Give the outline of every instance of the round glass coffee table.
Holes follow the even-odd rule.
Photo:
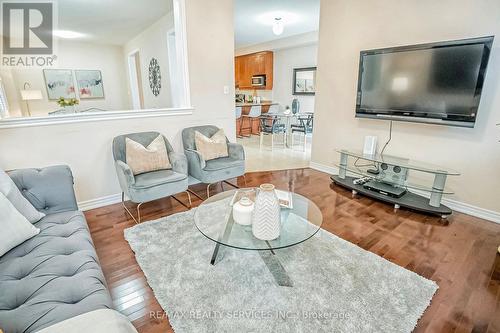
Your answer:
[[[196,227],[205,236],[216,243],[211,262],[214,266],[221,246],[230,247],[243,250],[268,250],[274,255],[274,250],[290,247],[306,241],[318,232],[323,220],[321,211],[314,203],[305,197],[296,193],[281,191],[280,196],[288,197],[290,203],[287,208],[281,207],[281,225],[280,236],[276,239],[268,241],[260,240],[252,235],[252,225],[239,225],[232,219],[232,204],[243,196],[255,198],[257,188],[244,188],[220,193],[205,200],[196,210],[194,217]]]

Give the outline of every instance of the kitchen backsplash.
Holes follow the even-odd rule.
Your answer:
[[[273,99],[273,94],[272,90],[256,90],[257,97],[258,96],[260,96],[262,100],[268,101],[272,101]],[[236,94],[254,95],[254,91],[252,90],[241,90],[237,89]]]

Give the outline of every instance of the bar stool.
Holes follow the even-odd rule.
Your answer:
[[[268,114],[278,114],[279,112],[279,105],[277,104],[272,104],[272,106],[271,104],[267,113]]]
[[[253,105],[250,109],[249,113],[246,115],[242,115],[242,121],[240,129],[240,134],[241,136],[245,136],[241,133],[243,130],[249,130],[249,135],[245,137],[250,137],[252,133],[252,125],[255,119],[258,119],[262,113],[262,107],[259,105]],[[245,128],[244,124],[244,120],[247,119],[247,125]]]
[[[241,136],[242,118],[241,119],[242,113],[242,108],[241,106],[239,107],[235,107],[235,115],[237,128],[237,132],[236,133],[238,138],[239,138],[243,137]],[[238,122],[239,124],[239,130],[238,127]]]

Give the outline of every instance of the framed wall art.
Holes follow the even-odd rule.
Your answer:
[[[75,75],[78,88],[78,92],[80,99],[89,99],[104,98],[104,93],[102,75],[100,70],[75,70]]]
[[[72,70],[60,69],[45,69],[43,70],[48,99],[51,100],[57,100],[62,97],[66,99],[67,98],[76,98],[74,81],[73,74]]]
[[[293,92],[292,90],[293,95],[315,95],[316,87],[316,67],[308,67],[306,68],[295,68],[293,71]]]

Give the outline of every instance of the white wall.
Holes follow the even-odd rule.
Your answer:
[[[231,0],[220,0],[216,2],[201,0],[186,0],[188,62],[190,74],[191,98],[195,109],[192,115],[79,123],[5,129],[0,129],[0,168],[9,169],[28,167],[40,167],[62,163],[70,165],[74,174],[78,201],[86,201],[116,194],[120,192],[114,169],[111,153],[111,144],[114,136],[125,133],[154,130],[164,133],[172,142],[176,150],[181,150],[180,133],[183,128],[194,125],[213,124],[223,127],[230,138],[235,139],[234,105],[234,86],[233,59],[234,47],[233,24],[233,5]],[[229,94],[225,95],[222,90],[224,86],[230,87]],[[210,24],[200,24],[200,22],[210,22]]]
[[[404,156],[459,170],[463,174],[458,177],[449,177],[448,187],[457,193],[451,199],[500,213],[500,142],[500,128],[494,125],[500,122],[500,84],[499,80],[500,64],[500,2],[488,0],[432,0],[410,1],[391,0],[379,1],[349,0],[322,0],[321,5],[315,125],[312,153],[312,161],[330,167],[338,157],[333,148],[362,148],[364,135],[377,135],[382,143],[387,138],[389,125],[387,121],[354,118],[359,56],[360,50],[491,35],[496,35],[482,96],[475,128],[470,129],[435,125],[395,122],[392,141],[387,150],[388,154]]]
[[[139,51],[141,80],[144,97],[144,108],[147,109],[172,107],[172,101],[170,85],[169,68],[169,62],[167,44],[167,32],[174,28],[174,21],[173,12],[170,12],[125,44],[123,48],[125,61],[131,52]],[[152,58],[156,58],[160,67],[161,77],[161,89],[159,96],[154,96],[149,85],[149,65]],[[127,79],[129,76],[129,69],[127,65]],[[132,105],[132,100],[130,96],[130,102]],[[130,92],[130,86],[128,88]]]
[[[314,67],[317,63],[317,45],[309,45],[307,46],[297,47],[279,50],[274,52],[274,73],[273,96],[273,100],[279,103],[284,108],[287,104],[291,109],[292,100],[296,97],[300,103],[300,112],[314,112],[314,106],[315,96],[296,95],[295,97],[292,93],[293,79],[293,68]]]
[[[131,108],[128,101],[124,61],[122,48],[118,46],[83,42],[60,40],[58,44],[58,59],[57,68],[74,70],[83,69],[101,70],[105,99],[84,99],[80,101],[79,109],[95,107],[107,110],[122,110]],[[43,68],[15,69],[2,68],[0,72],[6,87],[6,92],[9,103],[9,112],[11,117],[21,116],[21,112],[26,112],[26,103],[21,100],[20,91],[26,82],[31,83],[31,89],[41,90],[44,100],[30,101],[30,110],[33,116],[46,116],[48,112],[60,109],[56,102],[48,99],[43,72]]]
[[[318,31],[312,31],[301,34],[295,35],[288,37],[278,39],[267,42],[248,46],[240,47],[235,50],[235,55],[237,56],[267,50],[275,50],[275,51],[283,49],[303,46],[317,44],[318,40]]]

